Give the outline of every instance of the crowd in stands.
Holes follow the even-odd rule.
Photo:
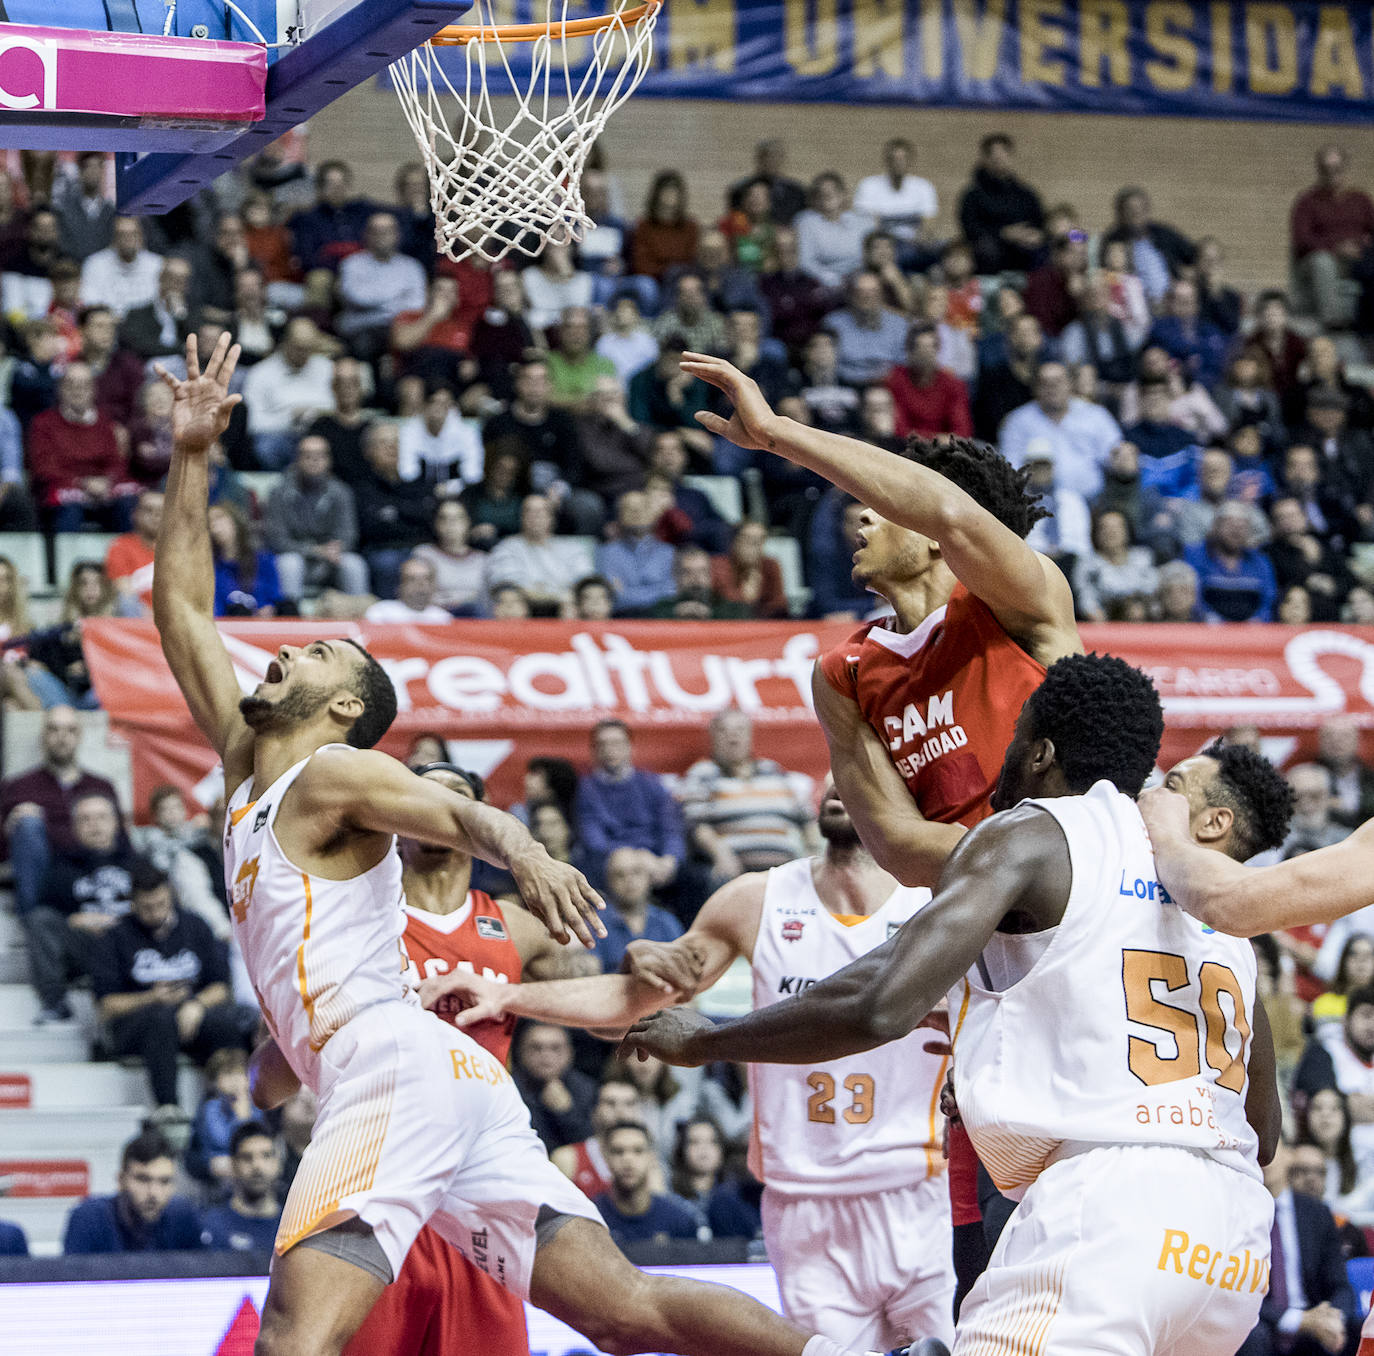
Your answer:
[[[120,218],[107,195],[108,166],[95,154],[63,166],[29,156],[25,175],[0,178],[0,531],[121,533],[58,585],[65,598],[56,625],[35,627],[17,572],[0,561],[0,637],[9,659],[0,693],[9,706],[92,703],[71,624],[87,615],[147,613],[162,482],[170,455],[170,399],[155,366],[179,373],[188,333],[208,347],[227,327],[244,349],[234,388],[245,398],[214,457],[211,526],[222,615],[318,614],[427,623],[453,616],[688,617],[867,616],[874,602],[846,579],[857,525],[850,503],[809,472],[713,438],[693,418],[719,397],[678,367],[684,348],[729,356],[788,417],[900,450],[908,436],[995,439],[1055,508],[1034,543],[1065,567],[1085,620],[1366,621],[1374,614],[1374,400],[1363,381],[1362,337],[1374,332],[1374,201],[1349,182],[1345,153],[1322,146],[1312,187],[1293,186],[1290,277],[1251,297],[1227,282],[1223,244],[1156,220],[1146,188],[1122,186],[1105,221],[1092,205],[1045,204],[1009,135],[984,137],[943,233],[939,194],[906,139],[889,139],[854,185],[830,171],[805,185],[787,176],[784,146],[768,141],[718,208],[695,199],[686,176],[665,168],[636,212],[600,161],[582,185],[595,225],[581,244],[495,267],[437,256],[423,169],[402,165],[389,201],[359,196],[347,163],[295,164],[275,145],[166,218]],[[804,578],[786,588],[769,537],[800,545]],[[733,490],[704,494],[696,476],[726,477]]]
[[[171,435],[171,401],[154,368],[180,373],[187,334],[209,349],[227,328],[244,349],[234,387],[244,399],[213,458],[211,522],[217,609],[224,616],[316,615],[433,624],[455,617],[681,618],[868,617],[875,602],[848,581],[860,507],[809,472],[713,438],[695,419],[717,396],[679,368],[684,349],[729,356],[787,417],[901,451],[908,437],[995,440],[1054,509],[1031,540],[1065,568],[1084,621],[1374,621],[1374,397],[1360,379],[1361,339],[1374,334],[1374,206],[1330,145],[1292,207],[1291,280],[1246,297],[1226,280],[1224,246],[1156,220],[1145,188],[1122,186],[1110,217],[1043,200],[1008,135],[985,137],[942,238],[938,197],[907,140],[874,147],[869,175],[794,181],[775,141],[716,206],[694,199],[687,177],[664,169],[636,212],[605,165],[589,170],[582,187],[596,227],[578,247],[495,268],[437,258],[423,170],[403,165],[389,202],[358,196],[348,164],[294,165],[274,146],[169,218],[118,217],[101,156],[0,185],[0,531],[117,533],[64,579],[56,624],[34,626],[21,572],[0,558],[0,693],[7,705],[45,708],[42,764],[0,784],[0,819],[44,1022],[69,1020],[72,983],[92,988],[103,1053],[141,1059],[149,1080],[150,1127],[126,1148],[117,1196],[78,1206],[68,1230],[68,1251],[263,1244],[310,1131],[309,1093],[260,1118],[246,1095],[255,1010],[229,939],[217,834],[169,787],[156,793],[147,830],[128,827],[114,787],[78,764],[79,710],[94,705],[76,624],[85,617],[147,615]],[[582,770],[555,758],[532,758],[517,813],[553,855],[584,867],[610,904],[597,962],[614,972],[635,940],[675,938],[716,885],[815,849],[811,795],[793,774],[754,753],[749,719],[731,710],[714,719],[702,761],[670,781],[636,768],[630,731],[613,720],[597,727]],[[756,1234],[759,1190],[739,1161],[751,1114],[741,1072],[608,1063],[606,1045],[557,1027],[524,1027],[513,1069],[542,1139],[624,1239]],[[1256,942],[1300,1155],[1321,1152],[1321,1194],[1336,1213],[1345,1251],[1368,1251],[1360,1224],[1374,1213],[1374,915]],[[1298,808],[1285,857],[1335,841],[1374,814],[1374,770],[1360,761],[1355,727],[1328,721],[1318,760],[1290,770]],[[176,1105],[179,1059],[205,1069],[207,1097],[190,1126]],[[770,542],[800,543],[808,602],[788,590]],[[414,763],[445,756],[442,740],[423,738]],[[510,880],[480,870],[474,883],[500,896]],[[734,496],[708,493],[696,476],[724,478]]]

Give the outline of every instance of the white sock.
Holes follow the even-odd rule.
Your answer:
[[[855,1356],[850,1351],[823,1335],[817,1334],[810,1338],[803,1349],[802,1356]]]

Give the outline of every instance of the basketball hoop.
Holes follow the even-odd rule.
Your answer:
[[[515,250],[536,257],[548,243],[574,243],[594,224],[585,211],[579,186],[588,156],[611,115],[631,96],[648,70],[652,57],[652,35],[662,0],[629,6],[625,0],[611,14],[569,20],[569,0],[545,0],[551,17],[544,23],[505,25],[495,22],[495,0],[475,0],[475,24],[450,27],[390,67],[398,95],[429,175],[438,249],[455,261],[476,254],[493,263]],[[514,110],[500,115],[488,86],[488,74],[503,74],[514,96]],[[440,49],[460,47],[465,61],[461,92],[438,59]],[[570,68],[568,39],[587,37],[591,55],[580,75]],[[529,44],[528,70],[513,68],[509,47]],[[458,113],[450,125],[444,100],[455,99]]]

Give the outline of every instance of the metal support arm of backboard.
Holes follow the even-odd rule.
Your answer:
[[[366,0],[346,12],[307,41],[282,53],[267,73],[266,116],[230,144],[210,154],[160,153],[118,155],[118,198],[121,212],[144,214],[165,212],[184,202],[217,178],[351,89],[381,72],[395,59],[412,50],[471,8],[471,0]]]

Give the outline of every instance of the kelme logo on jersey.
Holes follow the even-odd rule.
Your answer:
[[[782,923],[781,934],[785,941],[794,942],[801,940],[804,929],[804,921],[799,919],[790,919]]]
[[[479,937],[490,940],[504,940],[508,937],[503,921],[493,917],[479,915],[476,919],[476,929]]]

